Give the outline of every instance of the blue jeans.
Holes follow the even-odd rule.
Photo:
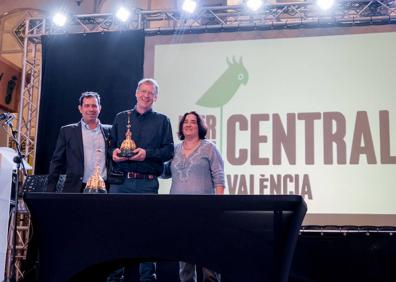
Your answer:
[[[144,179],[130,179],[126,178],[124,183],[119,185],[111,184],[109,193],[125,193],[140,194],[144,193],[153,194],[157,194],[158,192],[159,184],[157,179],[150,180]],[[152,281],[156,281],[156,262],[146,262],[144,263],[140,263],[139,267],[140,281],[145,282]],[[128,281],[128,277],[125,276],[125,281]]]
[[[119,185],[113,184],[110,185],[110,189],[109,193],[122,193],[143,194],[141,193],[157,194],[159,186],[158,179],[149,180],[145,179],[130,179],[126,178],[124,183]]]

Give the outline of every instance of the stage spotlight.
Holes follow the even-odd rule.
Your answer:
[[[191,14],[194,13],[195,10],[197,6],[197,2],[193,0],[185,0],[182,5],[182,7],[183,11],[187,12]]]
[[[329,9],[334,5],[335,1],[333,0],[317,0],[316,2],[317,6],[321,8],[323,10],[327,10]]]
[[[248,0],[246,1],[246,5],[250,10],[254,11],[256,11],[263,5],[263,1],[261,0]]]
[[[67,19],[66,15],[60,12],[58,12],[53,16],[52,20],[54,24],[60,27],[64,26],[67,20]]]
[[[124,7],[121,7],[117,10],[116,15],[116,16],[120,21],[125,22],[129,19],[130,15],[131,14],[129,10]]]

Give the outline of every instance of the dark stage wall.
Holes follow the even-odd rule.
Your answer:
[[[43,54],[42,86],[40,102],[40,108],[36,154],[35,174],[44,174],[48,172],[49,164],[55,145],[60,126],[80,121],[81,116],[78,110],[78,98],[83,91],[94,91],[99,93],[101,97],[102,111],[99,117],[102,123],[112,123],[114,117],[117,112],[131,108],[136,102],[134,94],[137,83],[143,76],[144,46],[144,31],[133,31],[113,32],[82,34],[71,34],[44,36],[42,40]]]

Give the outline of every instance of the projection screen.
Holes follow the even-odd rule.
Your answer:
[[[368,27],[272,31],[156,36],[146,38],[145,75],[156,78],[160,85],[160,93],[154,109],[169,116],[172,124],[175,143],[181,142],[177,139],[178,123],[180,116],[193,109],[203,115],[208,127],[208,139],[215,142],[224,159],[227,194],[298,194],[303,196],[308,206],[308,214],[303,224],[370,225],[396,225],[396,102],[394,65],[396,61],[396,27]],[[170,180],[161,180],[160,193],[169,193]]]

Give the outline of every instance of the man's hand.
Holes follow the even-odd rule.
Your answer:
[[[130,160],[135,161],[144,161],[146,157],[146,150],[145,150],[141,148],[137,148],[132,152],[136,154],[132,157],[128,159]]]
[[[128,159],[129,158],[123,157],[119,157],[118,154],[122,151],[118,148],[117,148],[113,151],[112,156],[112,158],[114,162],[118,162],[127,161]]]

